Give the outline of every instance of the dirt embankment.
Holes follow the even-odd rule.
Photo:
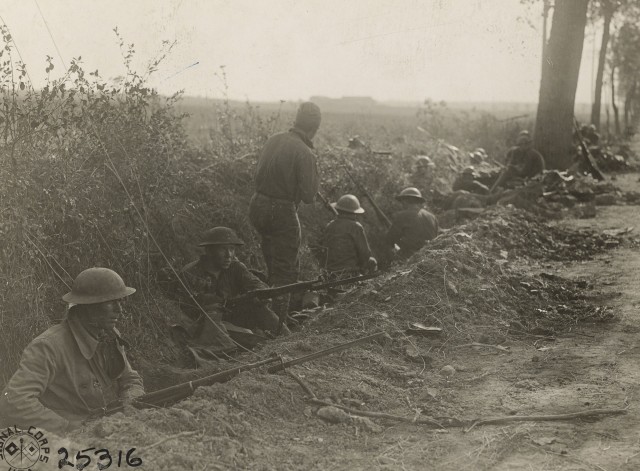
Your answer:
[[[391,337],[293,368],[321,400],[356,410],[382,412],[410,418],[430,417],[445,424],[444,428],[374,418],[370,421],[345,417],[337,425],[317,416],[318,407],[305,399],[305,392],[290,376],[256,371],[244,373],[228,383],[201,388],[191,398],[164,409],[132,410],[96,421],[70,437],[72,448],[85,449],[98,441],[114,449],[136,446],[147,467],[156,469],[533,469],[634,469],[640,462],[633,454],[634,406],[626,416],[606,418],[599,421],[529,422],[475,428],[467,434],[463,428],[445,425],[478,417],[566,413],[595,408],[618,408],[633,400],[635,370],[620,360],[636,358],[632,334],[640,330],[620,307],[632,301],[615,295],[614,284],[602,286],[598,277],[608,273],[610,283],[633,282],[632,270],[625,279],[616,279],[618,264],[632,262],[633,232],[624,236],[603,235],[603,230],[628,224],[635,207],[621,207],[616,219],[598,219],[598,226],[587,229],[557,225],[551,228],[532,217],[508,208],[495,211],[438,239],[406,265],[349,292],[338,305],[316,312],[300,332],[266,345],[255,354],[262,357],[274,351],[293,358],[379,330],[387,330]],[[413,322],[443,328],[440,336],[408,336],[406,329]],[[440,373],[445,365],[453,366],[453,376]],[[246,355],[237,361],[252,362],[257,357]],[[606,467],[607,460],[615,458],[618,467]],[[616,341],[604,335],[614,329]]]

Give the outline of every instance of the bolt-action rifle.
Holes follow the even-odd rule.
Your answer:
[[[229,307],[255,300],[264,300],[277,297],[296,292],[303,292],[320,290],[354,283],[374,278],[380,275],[383,272],[377,272],[373,273],[331,281],[326,281],[320,278],[312,281],[304,281],[296,283],[251,291],[237,297],[229,299],[224,303],[225,307]]]
[[[593,177],[600,181],[605,180],[605,176],[600,169],[595,159],[591,153],[587,145],[584,140],[577,120],[574,115],[574,125],[575,133],[578,138],[580,147],[587,166],[588,171],[593,175]]]
[[[338,214],[337,210],[335,208],[319,190],[317,193],[318,197],[321,201],[327,210],[333,213],[334,216],[337,216]]]
[[[293,360],[285,361],[278,355],[274,355],[264,360],[223,371],[201,378],[142,395],[132,400],[129,405],[138,408],[162,407],[186,398],[192,395],[197,387],[210,385],[228,381],[243,371],[254,369],[270,364],[278,363],[268,369],[268,373],[274,373],[289,367],[319,358],[337,352],[345,350],[352,347],[384,336],[387,332],[380,332],[301,357]],[[122,401],[115,401],[104,408],[93,410],[92,418],[108,415],[123,411],[125,407]]]
[[[364,186],[355,178],[346,165],[344,165],[344,169],[347,174],[362,195],[367,198],[373,207],[376,214],[381,221],[386,227],[387,229],[391,227],[392,224],[390,220],[378,205],[374,199]]]

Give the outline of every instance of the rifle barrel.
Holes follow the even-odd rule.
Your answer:
[[[375,273],[363,275],[331,281],[324,281],[320,279],[309,281],[304,281],[296,283],[257,290],[246,293],[234,298],[229,299],[224,306],[231,307],[240,303],[249,301],[253,299],[267,299],[280,296],[289,293],[321,289],[353,283],[373,278],[378,276],[383,272],[375,272]]]
[[[388,229],[392,224],[390,220],[378,205],[374,199],[364,186],[358,181],[354,177],[349,170],[345,164],[344,169],[349,177],[356,186],[369,201],[373,207],[376,213],[379,218]]]
[[[142,408],[146,406],[161,406],[167,403],[177,401],[190,396],[198,386],[205,386],[227,381],[241,372],[252,369],[282,360],[279,356],[274,356],[267,359],[254,363],[242,365],[231,369],[226,370],[201,378],[172,386],[145,394],[134,399],[133,405]],[[119,402],[112,406],[108,406],[103,415],[107,415],[124,410],[124,405]]]
[[[356,345],[364,343],[386,335],[385,330],[371,335],[364,337],[320,351],[295,359],[280,363],[280,364],[272,366],[266,370],[270,373],[274,373],[285,369],[288,367],[303,363],[337,352],[350,348]]]

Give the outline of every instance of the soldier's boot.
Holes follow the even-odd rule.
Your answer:
[[[290,294],[286,294],[277,298],[273,300],[272,309],[279,318],[279,325],[278,330],[275,334],[282,335],[286,335],[290,333],[286,323],[288,317],[290,301]]]

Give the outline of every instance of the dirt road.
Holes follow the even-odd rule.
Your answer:
[[[439,435],[428,432],[428,438],[420,435],[407,436],[408,430],[398,429],[385,431],[388,445],[372,461],[383,468],[394,469],[474,470],[479,469],[518,470],[640,470],[640,423],[638,399],[640,376],[640,317],[637,310],[640,305],[640,250],[627,246],[603,253],[591,261],[559,264],[543,263],[530,269],[554,273],[569,278],[591,282],[598,289],[593,294],[593,302],[611,307],[618,320],[605,325],[578,325],[573,332],[549,342],[535,340],[511,346],[511,354],[492,355],[485,352],[458,355],[450,359],[463,373],[434,394],[446,396],[449,404],[455,402],[467,414],[474,410],[477,416],[559,414],[597,408],[628,408],[628,414],[596,420],[580,420],[565,422],[527,422],[506,426],[488,426],[467,432],[455,430]],[[599,230],[633,226],[640,231],[640,207],[634,206],[599,207],[598,218],[585,220],[564,220],[561,224],[576,228],[588,227]],[[616,183],[628,191],[637,185],[638,175],[626,175]]]
[[[529,379],[533,384],[532,390],[519,391],[507,385],[505,402],[515,408],[536,406],[541,410],[547,408],[570,411],[581,408],[630,406],[626,416],[613,417],[594,422],[529,424],[493,432],[494,437],[505,433],[509,441],[519,436],[518,445],[495,461],[495,469],[604,469],[609,470],[640,469],[640,419],[638,415],[638,386],[640,378],[640,317],[637,310],[640,305],[640,252],[637,248],[623,247],[598,256],[595,260],[555,267],[560,275],[593,281],[603,292],[596,300],[613,308],[620,321],[606,327],[579,328],[576,337],[560,339],[548,346],[549,350],[541,352],[523,350],[514,366],[522,379]],[[569,220],[562,223],[574,227],[587,226],[601,230],[631,226],[640,229],[640,208],[636,206],[614,206],[600,209],[597,219],[581,220]],[[637,181],[637,175],[628,175],[617,183],[628,188]],[[496,445],[487,444],[490,449],[506,441],[499,439]],[[527,365],[527,357],[538,360]]]

